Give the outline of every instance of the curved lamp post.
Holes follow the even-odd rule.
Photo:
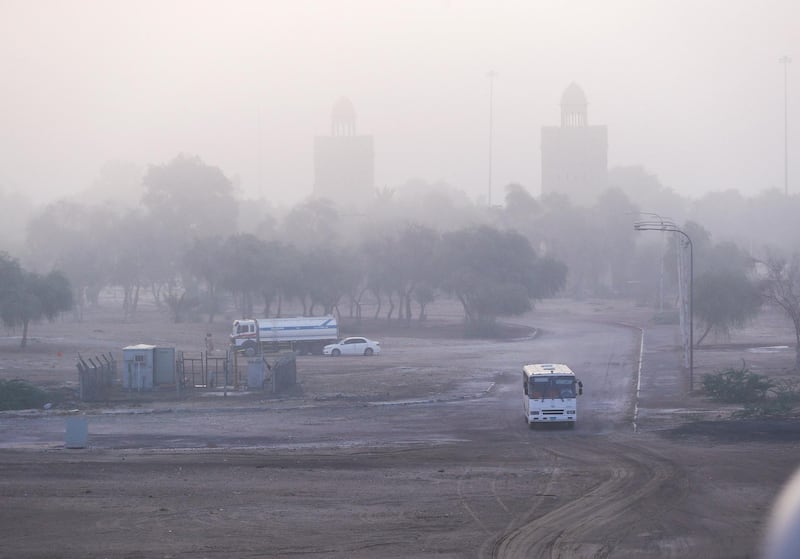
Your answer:
[[[663,231],[677,233],[681,235],[685,238],[690,250],[689,283],[688,308],[689,321],[688,366],[689,371],[690,393],[693,389],[693,349],[694,345],[693,336],[693,244],[691,239],[688,234],[679,228],[670,220],[661,218],[659,215],[657,220],[650,220],[638,221],[633,224],[636,231]],[[656,214],[645,214],[648,215],[658,215]]]
[[[664,308],[664,250],[662,247],[662,256],[659,263],[659,312],[663,312]],[[674,223],[670,218],[666,218],[656,213],[637,211],[636,214],[641,215],[651,216],[656,219],[662,224],[667,223],[675,225]]]

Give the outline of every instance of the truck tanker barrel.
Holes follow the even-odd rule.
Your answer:
[[[274,318],[252,319],[239,319],[234,321],[230,338],[231,344],[238,351],[242,351],[249,356],[255,355],[260,352],[274,352],[284,350],[296,351],[301,354],[321,354],[324,346],[338,340],[339,336],[338,322],[334,316],[314,317]]]

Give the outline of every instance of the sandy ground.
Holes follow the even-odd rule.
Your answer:
[[[651,324],[651,311],[616,302],[549,301],[528,315],[512,320],[511,335],[499,340],[468,340],[458,337],[458,308],[433,307],[427,325],[399,328],[366,321],[358,332],[381,340],[383,354],[368,358],[298,357],[298,390],[278,397],[259,392],[194,391],[177,400],[170,389],[107,404],[83,404],[69,398],[50,409],[0,413],[0,557],[542,557],[757,557],[770,505],[800,461],[800,424],[796,421],[729,421],[735,407],[712,404],[697,391],[690,394],[675,326]],[[171,325],[157,309],[145,307],[135,320],[123,323],[112,300],[77,323],[66,319],[34,326],[30,347],[22,352],[12,332],[0,340],[0,378],[23,378],[69,395],[77,388],[76,354],[88,356],[138,343],[153,343],[199,353],[209,330],[220,347],[233,317],[222,317],[214,324]],[[768,312],[746,330],[695,351],[695,388],[704,374],[746,362],[752,370],[778,377],[792,377],[792,328],[780,314]],[[519,371],[523,363],[563,361],[579,372],[586,388],[575,431],[551,427],[529,430],[523,420]],[[64,449],[65,422],[74,417],[85,418],[89,429],[88,448]]]

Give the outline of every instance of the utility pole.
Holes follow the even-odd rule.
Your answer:
[[[679,316],[683,317],[688,313],[688,336],[686,332],[687,319],[682,318],[681,325],[684,341],[684,360],[689,372],[689,392],[693,390],[694,365],[693,356],[694,342],[693,319],[693,289],[694,267],[693,244],[692,240],[686,232],[680,229],[671,221],[659,217],[658,220],[640,221],[634,222],[634,229],[638,231],[657,231],[677,233],[685,239],[685,244],[681,242],[681,246],[689,249],[688,298],[684,290],[685,275],[684,268],[684,258],[682,249],[678,251],[679,283],[679,290],[681,302],[681,312]]]
[[[662,252],[661,257],[659,260],[660,265],[659,276],[659,312],[663,314],[664,308],[664,263],[665,245],[662,240]],[[674,224],[671,219],[663,217],[656,213],[639,211],[638,214],[651,216],[655,218],[664,225],[668,224],[674,226]],[[663,239],[663,234],[667,231],[662,231],[662,237]]]
[[[489,147],[488,170],[488,190],[487,203],[488,207],[491,207],[492,192],[492,162],[493,156],[492,152],[493,146],[493,85],[494,79],[497,75],[496,71],[492,70],[487,73],[490,85],[489,92]]]
[[[256,155],[257,161],[257,187],[259,200],[264,200],[263,175],[263,136],[262,123],[263,117],[261,108],[259,105],[257,120],[257,151]]]
[[[787,56],[783,56],[778,61],[784,65],[784,95],[785,99],[784,108],[784,130],[785,156],[784,167],[785,189],[785,194],[788,198],[788,118],[788,66],[791,62],[791,58]]]

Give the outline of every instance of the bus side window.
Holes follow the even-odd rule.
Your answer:
[[[529,392],[528,387],[528,382],[526,377],[524,373],[523,374],[523,384],[524,394],[527,395],[528,395]]]

